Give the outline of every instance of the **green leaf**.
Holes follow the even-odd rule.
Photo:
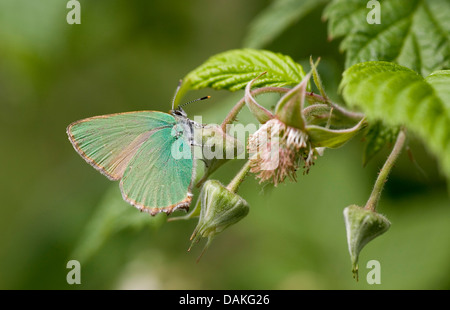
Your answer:
[[[366,7],[368,1],[354,0],[335,0],[325,9],[324,16],[329,21],[328,30],[330,38],[345,37],[341,45],[341,49],[346,52],[346,68],[358,63],[374,60],[392,61],[416,71],[425,76],[436,70],[450,67],[450,2],[446,0],[385,0],[381,2],[380,13],[380,24],[369,24],[366,19],[371,9]]]
[[[257,77],[263,72],[267,72],[264,76],[255,81],[254,86],[257,87],[272,86],[279,87],[299,84],[305,75],[305,73],[301,65],[295,62],[288,56],[264,50],[248,49],[238,49],[221,53],[213,56],[200,66],[189,73],[184,79],[182,89],[200,89],[210,87],[216,89],[224,89],[232,91],[243,89],[249,82]]]
[[[271,42],[285,30],[293,24],[297,22],[316,8],[325,3],[329,2],[329,0],[275,0],[253,20],[246,37],[245,37],[243,45],[247,47],[256,48],[260,48]]]
[[[450,83],[450,70],[438,71],[432,74],[425,79],[415,72],[405,67],[387,62],[368,62],[355,65],[345,71],[340,87],[344,98],[348,105],[361,108],[369,119],[383,120],[389,126],[403,125],[420,136],[428,147],[439,159],[446,176],[450,178],[450,92],[447,87]]]
[[[364,167],[386,144],[393,144],[395,141],[399,131],[400,127],[398,126],[392,127],[384,125],[382,121],[376,121],[371,125],[370,125],[367,132],[365,136],[366,142],[363,158],[363,163]]]

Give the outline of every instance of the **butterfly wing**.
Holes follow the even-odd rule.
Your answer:
[[[175,118],[170,114],[154,111],[120,113],[94,117],[75,122],[68,126],[67,133],[76,151],[91,165],[112,180],[121,180],[120,184],[123,198],[128,202],[142,210],[148,210],[152,215],[162,211],[169,213],[176,208],[188,208],[190,201],[190,182],[192,178],[193,170],[192,158],[183,159],[168,158],[172,144],[178,140],[172,133],[176,123]],[[186,138],[181,135],[181,141],[187,142]]]
[[[91,165],[112,180],[120,180],[125,169],[132,157],[143,143],[159,128],[170,127],[175,124],[175,119],[169,114],[161,112],[151,111],[136,112],[120,113],[93,117],[74,122],[67,127],[67,133],[72,144],[77,152]]]
[[[120,183],[123,199],[136,207],[153,215],[162,211],[169,214],[177,209],[188,209],[191,201],[191,195],[190,190],[193,177],[193,162],[191,154],[190,145],[186,134],[182,134],[178,136],[174,133],[174,128],[163,128],[151,135],[148,140],[144,143],[131,160],[124,173]],[[178,152],[181,148],[182,152]]]

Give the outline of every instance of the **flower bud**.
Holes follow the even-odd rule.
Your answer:
[[[382,215],[355,205],[350,205],[343,210],[347,235],[347,240],[352,263],[352,270],[354,277],[358,281],[358,261],[359,253],[366,244],[375,238],[388,230],[391,224],[387,218]]]
[[[211,242],[213,237],[224,230],[231,225],[235,224],[247,215],[249,211],[249,207],[247,203],[243,198],[224,187],[220,182],[213,180],[209,180],[204,183],[199,199],[201,200],[201,208],[199,221],[191,237],[192,243],[190,247],[202,237],[209,239],[202,253],[203,254]]]

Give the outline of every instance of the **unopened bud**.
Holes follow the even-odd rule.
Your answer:
[[[354,277],[358,281],[358,262],[359,254],[364,246],[373,239],[387,231],[391,224],[387,218],[382,215],[355,205],[350,205],[343,210],[347,235],[347,240],[352,263],[352,269]]]
[[[209,180],[204,183],[199,199],[201,199],[201,208],[199,221],[191,237],[192,242],[191,247],[196,242],[198,242],[201,237],[208,238],[207,243],[202,253],[205,251],[210,244],[214,236],[221,232],[231,225],[235,224],[247,215],[249,211],[249,207],[247,203],[243,198],[224,187],[220,182],[213,180]]]

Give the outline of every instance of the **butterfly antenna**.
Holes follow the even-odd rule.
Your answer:
[[[182,84],[182,80],[180,79],[174,95],[172,102],[172,110],[174,109],[175,103],[176,98],[178,93],[180,89]]]
[[[194,102],[203,100],[211,98],[211,96],[206,96],[201,98],[195,99],[193,100],[182,104],[177,107],[181,108],[185,106]]]

